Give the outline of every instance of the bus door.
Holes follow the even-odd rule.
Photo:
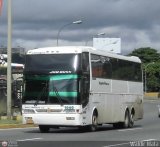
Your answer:
[[[90,83],[90,70],[89,66],[90,68],[89,63],[89,54],[88,52],[84,52],[83,54],[82,52],[82,63],[81,61],[82,65],[82,69],[81,82],[81,87],[80,85],[81,89],[81,99],[82,107],[85,107],[87,104],[89,100]]]

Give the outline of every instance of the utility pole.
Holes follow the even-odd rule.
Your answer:
[[[12,94],[11,87],[12,83],[11,74],[12,74],[11,69],[11,60],[12,54],[11,50],[12,46],[12,24],[11,9],[11,1],[13,0],[8,0],[8,36],[7,51],[7,115],[8,119],[11,119],[11,94],[12,96],[11,92]]]

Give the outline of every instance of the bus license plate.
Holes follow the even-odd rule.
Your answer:
[[[29,124],[34,124],[34,120],[33,122],[32,118],[27,118],[26,123]]]

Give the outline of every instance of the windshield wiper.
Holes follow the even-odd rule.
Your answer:
[[[42,90],[42,92],[40,92],[39,96],[37,98],[36,103],[35,101],[34,106],[37,106],[38,103],[43,94],[46,92],[47,88],[47,81],[44,83],[41,84],[45,84],[45,85]]]
[[[58,101],[62,104],[60,105],[63,105],[63,102],[61,96],[60,96],[58,91],[56,87],[54,85],[53,88],[57,97]]]

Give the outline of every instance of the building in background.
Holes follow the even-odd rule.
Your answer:
[[[12,48],[12,63],[15,63],[24,64],[24,58],[25,52],[25,48],[21,47],[16,47],[18,48]],[[7,47],[0,47],[0,55],[3,54],[7,54]]]
[[[121,54],[121,38],[93,38],[93,47],[100,50],[104,50],[109,52],[118,53],[116,54]]]
[[[12,65],[11,63],[12,71],[12,108],[20,108],[21,104],[21,92],[23,79],[23,75],[24,61],[25,49],[23,48],[17,47],[19,48],[12,48]],[[1,47],[0,50],[0,115],[6,115],[7,103],[7,48],[3,47]]]

